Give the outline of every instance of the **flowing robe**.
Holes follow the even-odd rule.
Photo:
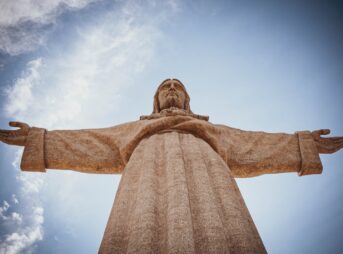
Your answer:
[[[222,125],[217,125],[188,116],[177,115],[148,120],[142,120],[102,129],[48,131],[38,128],[31,128],[24,151],[21,166],[24,171],[44,171],[48,168],[55,169],[69,169],[89,173],[113,173],[122,174],[121,180],[100,248],[99,253],[266,253],[265,248],[233,177],[250,177],[270,173],[295,172],[302,175],[322,173],[322,166],[316,146],[310,132],[305,131],[292,134],[243,131]]]

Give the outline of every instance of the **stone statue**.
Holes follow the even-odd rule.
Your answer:
[[[321,174],[322,168],[319,153],[334,153],[343,147],[343,137],[324,138],[320,136],[329,134],[330,130],[302,131],[292,134],[245,131],[208,122],[208,117],[194,114],[190,108],[190,99],[182,83],[175,79],[166,79],[158,88],[154,97],[154,107],[152,115],[142,116],[140,120],[102,129],[68,130],[49,131],[18,122],[11,122],[10,126],[20,128],[16,130],[0,130],[0,140],[8,144],[25,146],[21,164],[21,170],[43,172],[47,169],[67,169],[90,173],[107,173],[122,174],[121,180],[100,248],[99,253],[266,253],[265,248],[233,177],[250,177],[272,173],[296,172],[300,175]]]

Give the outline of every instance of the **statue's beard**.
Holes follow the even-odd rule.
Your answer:
[[[161,109],[166,109],[174,107],[182,109],[184,109],[184,106],[179,98],[180,97],[173,95],[175,96],[167,96],[166,100],[161,104],[163,105],[160,105],[160,109],[163,110]]]

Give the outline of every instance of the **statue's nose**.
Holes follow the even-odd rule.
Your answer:
[[[173,83],[170,85],[170,89],[176,90],[175,89],[175,85]]]

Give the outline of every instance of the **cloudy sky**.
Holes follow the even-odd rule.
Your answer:
[[[343,105],[343,7],[334,1],[215,1],[171,0],[167,1],[149,0],[145,1],[103,0],[0,0],[0,128],[8,128],[7,123],[11,120],[20,120],[35,126],[50,129],[72,129],[106,127],[133,120],[152,112],[152,98],[157,85],[166,78],[176,77],[185,83],[191,97],[191,109],[196,113],[210,116],[210,121],[242,129],[292,133],[299,130],[331,129],[333,135],[343,135],[342,109]],[[0,145],[0,253],[96,253],[98,249],[120,179],[119,175],[90,175],[69,171],[50,170],[44,174],[19,172],[22,148]],[[343,151],[334,154],[321,156],[324,167],[324,174],[300,177],[295,174],[268,175],[237,181],[267,249],[271,253],[343,253],[343,215]]]

